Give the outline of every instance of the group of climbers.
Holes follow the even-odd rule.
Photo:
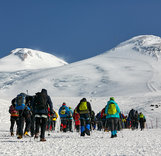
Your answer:
[[[21,139],[24,136],[29,136],[29,130],[31,133],[31,137],[38,138],[40,135],[40,141],[46,141],[45,136],[45,130],[51,131],[55,131],[56,123],[57,118],[59,113],[60,121],[60,131],[65,132],[69,131],[73,132],[74,128],[78,133],[80,130],[80,135],[83,136],[87,135],[90,136],[90,131],[97,129],[97,130],[101,131],[102,129],[105,131],[111,131],[111,138],[117,137],[117,131],[123,128],[131,128],[133,129],[138,128],[138,123],[139,121],[141,130],[144,129],[146,120],[144,115],[132,109],[126,117],[120,110],[120,109],[114,98],[115,97],[110,97],[110,98],[105,107],[99,112],[95,116],[95,112],[92,109],[90,102],[86,98],[82,98],[73,111],[71,107],[68,107],[64,101],[57,113],[53,108],[53,104],[50,97],[47,93],[47,89],[42,89],[41,92],[35,93],[35,95],[31,96],[21,93],[14,98],[11,103],[12,103],[9,109],[9,113],[12,115],[10,119],[11,123],[10,131],[12,136],[14,135],[13,130],[14,125],[16,121],[17,127],[16,134],[18,135],[17,139]],[[41,131],[39,136],[39,129],[41,126]],[[72,124],[74,120],[74,125]],[[25,124],[25,129],[23,128]]]
[[[11,114],[10,121],[11,119],[11,126],[10,131],[12,136],[14,135],[13,131],[13,127],[16,120],[17,126],[16,135],[18,135],[17,139],[22,139],[24,135],[25,136],[29,136],[29,131],[31,132],[31,136],[33,136],[37,139],[40,135],[40,141],[46,141],[45,136],[45,132],[47,123],[48,113],[48,107],[50,107],[50,113],[52,117],[54,113],[53,106],[50,96],[48,96],[47,91],[46,89],[42,89],[41,92],[37,92],[34,96],[30,96],[24,93],[21,93],[19,94],[12,100],[11,105],[9,109],[9,113]],[[41,131],[39,136],[39,130],[41,126]],[[25,124],[25,128],[24,130],[24,126]]]

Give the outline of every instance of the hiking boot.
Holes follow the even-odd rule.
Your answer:
[[[29,136],[28,132],[26,131],[24,134],[24,136]]]
[[[115,134],[114,137],[117,137],[117,134]]]
[[[11,136],[14,136],[14,134],[15,133],[11,132]]]
[[[22,139],[22,135],[18,135],[17,139]]]
[[[81,132],[81,136],[85,136],[85,131],[83,132]]]
[[[111,134],[111,138],[114,138],[116,136],[112,135]]]
[[[45,138],[41,138],[40,141],[45,142],[47,140]]]
[[[85,132],[89,137],[90,135],[90,130],[86,129]]]
[[[38,133],[36,133],[34,139],[37,139],[38,137]]]

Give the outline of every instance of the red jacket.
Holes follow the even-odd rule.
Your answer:
[[[75,125],[80,125],[80,116],[78,112],[74,111],[73,116],[74,122],[75,120]]]

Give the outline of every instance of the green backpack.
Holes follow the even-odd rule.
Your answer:
[[[112,104],[109,104],[108,110],[108,114],[113,115],[117,113],[116,105],[114,103],[110,103]]]
[[[86,100],[85,102],[81,102],[79,108],[79,110],[83,111],[88,110],[87,104]]]

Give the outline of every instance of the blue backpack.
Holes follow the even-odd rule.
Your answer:
[[[15,109],[18,110],[24,110],[26,106],[25,104],[26,102],[26,94],[25,93],[21,93],[19,94],[18,94],[16,98]]]

